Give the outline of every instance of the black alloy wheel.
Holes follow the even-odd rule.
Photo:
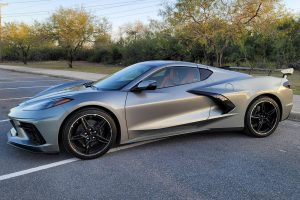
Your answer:
[[[75,156],[82,159],[91,159],[96,158],[106,153],[111,147],[116,139],[116,135],[117,131],[115,123],[111,116],[105,112],[101,110],[97,109],[84,109],[74,114],[69,118],[65,124],[63,131],[63,143],[68,152],[72,153]]]
[[[269,135],[273,133],[276,129],[280,120],[280,110],[278,104],[272,99],[268,97],[262,97],[253,102],[249,108],[246,114],[245,123],[245,132],[257,137],[264,137]]]

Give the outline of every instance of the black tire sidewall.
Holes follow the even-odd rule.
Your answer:
[[[277,102],[276,101],[269,97],[263,96],[265,97],[261,97],[253,101],[247,110],[245,118],[245,128],[244,130],[246,134],[256,137],[266,137],[272,134],[276,129],[279,123],[281,114],[279,106]],[[277,120],[273,129],[268,132],[269,133],[263,134],[259,134],[254,130],[253,129],[251,123],[251,115],[252,111],[256,105],[260,103],[261,102],[269,102],[273,104],[276,107],[277,111]]]
[[[116,124],[112,117],[106,112],[100,109],[96,108],[86,108],[79,110],[69,116],[66,120],[63,126],[62,131],[62,144],[66,150],[68,152],[76,157],[84,160],[97,158],[105,154],[113,145],[116,140],[117,133],[117,129]],[[102,116],[104,119],[108,121],[111,127],[112,131],[112,136],[111,140],[107,146],[107,147],[102,150],[98,153],[91,155],[84,155],[77,152],[72,148],[70,143],[69,136],[69,131],[74,121],[82,116],[88,114],[96,114]]]

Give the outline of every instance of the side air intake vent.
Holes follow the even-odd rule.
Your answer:
[[[225,114],[229,112],[235,108],[235,105],[228,99],[224,96],[220,94],[213,93],[202,91],[195,90],[191,90],[187,92],[189,92],[193,94],[206,96],[210,98],[222,109],[224,115]]]

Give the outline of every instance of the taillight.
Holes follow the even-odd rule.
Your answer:
[[[283,83],[283,86],[287,88],[291,89],[291,83],[290,85],[289,81],[287,81]]]

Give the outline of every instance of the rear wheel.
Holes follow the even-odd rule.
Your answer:
[[[245,121],[245,132],[250,135],[257,137],[265,137],[271,135],[276,129],[280,120],[280,110],[278,105],[276,101],[275,102],[272,98],[266,97],[261,97],[253,102],[248,109],[246,114]]]
[[[96,108],[87,108],[74,113],[69,117],[64,125],[62,134],[63,144],[66,150],[75,156],[81,159],[93,159],[99,157],[107,152],[111,147],[116,139],[117,131],[116,125],[114,121],[110,115],[104,111]]]

